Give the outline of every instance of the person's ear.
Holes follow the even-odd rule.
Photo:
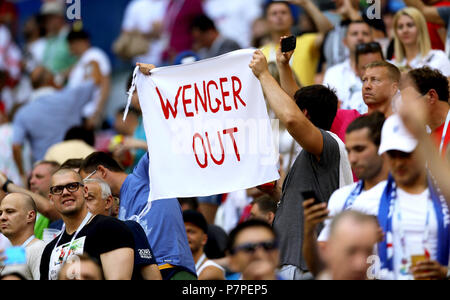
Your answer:
[[[430,90],[429,90],[427,94],[426,94],[428,102],[430,102],[428,103],[432,105],[438,102],[436,101],[439,101],[439,96],[436,91],[437,90],[432,89]]]
[[[114,202],[114,200],[111,194],[110,196],[108,196],[105,200],[105,209],[109,211],[113,206]]]
[[[107,177],[108,171],[109,170],[104,167],[105,166],[99,165],[97,168],[98,171],[96,172],[99,172],[100,175],[103,180]]]
[[[207,243],[208,239],[208,235],[205,233],[204,233],[202,242],[202,246],[205,246]]]
[[[36,212],[33,210],[32,210],[28,212],[27,218],[27,222],[30,223],[35,222],[36,218]]]
[[[269,213],[268,211],[267,220],[270,225],[272,225],[275,215],[274,213],[270,211]]]

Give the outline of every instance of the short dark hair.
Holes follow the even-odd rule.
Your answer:
[[[387,69],[389,77],[390,77],[391,81],[399,83],[401,78],[401,73],[399,69],[394,65],[386,61],[377,61],[369,64],[364,67],[364,70],[380,67],[385,68]]]
[[[368,26],[371,31],[372,29],[372,28],[369,23],[364,20],[351,20],[353,21],[349,21],[345,23],[346,27],[345,25],[345,37],[348,33],[348,31],[351,25],[356,24],[364,24]]]
[[[449,98],[449,83],[447,78],[442,74],[440,70],[436,69],[432,69],[426,66],[425,67],[414,69],[408,72],[408,78],[410,78],[419,92],[423,95],[427,94],[431,89],[434,89],[438,95],[440,100],[444,102],[448,102]]]
[[[66,132],[64,139],[64,141],[73,140],[82,140],[87,144],[91,146],[94,146],[95,142],[95,137],[94,130],[88,129],[84,127],[80,126],[76,126],[71,128]]]
[[[69,43],[76,40],[84,40],[88,41],[90,40],[90,36],[89,33],[83,30],[77,30],[79,31],[73,30],[67,35],[67,40]]]
[[[270,231],[273,235],[276,240],[277,236],[276,232],[273,227],[266,222],[258,219],[252,219],[247,221],[246,221],[239,224],[231,231],[228,237],[228,240],[226,249],[231,252],[234,247],[236,239],[239,233],[246,229],[254,227],[261,227],[265,228]]]
[[[40,165],[44,164],[49,165],[51,169],[51,173],[53,173],[60,168],[60,164],[57,162],[56,161],[42,160],[43,161],[39,161],[34,164],[33,169]]]
[[[187,198],[178,198],[178,200],[181,206],[185,204],[188,205],[190,210],[198,210],[199,205],[198,200],[196,197],[189,197]]]
[[[217,30],[213,20],[206,15],[202,14],[195,17],[194,18],[191,23],[190,29],[192,30],[196,29],[202,32],[205,32],[211,30]]]
[[[360,117],[356,119],[348,126],[346,130],[346,134],[349,134],[354,131],[366,128],[369,130],[369,137],[372,142],[378,147],[380,146],[381,138],[381,132],[383,125],[385,121],[385,117],[383,113],[377,111],[369,115],[365,115]]]
[[[328,131],[330,130],[336,116],[338,107],[338,99],[335,92],[326,86],[320,85],[313,85],[304,87],[296,92],[294,98],[298,107],[302,110],[306,109],[310,117],[310,121],[318,128]]]
[[[276,4],[282,4],[286,5],[291,13],[292,15],[292,10],[290,5],[288,1],[271,1],[266,4],[265,3],[264,10],[264,17],[267,17],[267,13],[270,7]]]
[[[111,156],[104,152],[94,152],[84,159],[79,171],[83,171],[87,173],[90,173],[97,169],[100,165],[111,171],[116,172],[124,172],[124,171],[120,166],[117,161],[112,158]]]
[[[370,53],[377,53],[381,55],[382,60],[384,60],[384,56],[383,54],[381,45],[377,42],[372,42],[368,43],[364,43],[356,45],[355,58],[356,62],[356,66],[358,66],[359,61],[359,57],[362,55]]]
[[[264,213],[266,213],[271,212],[276,213],[277,208],[277,204],[272,197],[266,194],[256,198],[252,203],[253,205],[257,204],[260,210]]]
[[[187,210],[183,212],[183,219],[184,223],[190,223],[198,227],[206,234],[208,233],[208,224],[204,216],[200,212],[193,210]]]
[[[83,160],[84,159],[68,159],[62,164],[60,168],[63,169],[73,169],[80,168],[82,164]]]

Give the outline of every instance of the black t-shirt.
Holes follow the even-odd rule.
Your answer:
[[[69,254],[87,254],[96,260],[101,264],[100,255],[121,248],[135,248],[134,237],[128,226],[115,218],[97,215],[79,232],[72,244]],[[59,237],[57,237],[45,247],[41,260],[40,269],[40,276],[41,280],[49,280],[49,269],[52,269],[52,278],[57,278],[58,272],[62,265],[64,255],[75,233],[69,236],[65,231],[55,250],[55,247]],[[52,258],[52,253],[54,257]]]
[[[134,253],[134,267],[133,271],[132,280],[143,280],[141,269],[146,266],[154,264],[157,264],[152,250],[150,246],[145,232],[139,223],[134,221],[128,220],[124,222],[128,227],[131,231],[133,235],[135,244]]]

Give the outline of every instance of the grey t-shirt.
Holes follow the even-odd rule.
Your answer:
[[[323,147],[323,151],[320,161],[313,155],[303,150],[298,156],[286,178],[283,187],[283,193],[273,224],[273,226],[278,235],[280,244],[280,265],[294,265],[305,271],[307,270],[307,266],[302,254],[303,232],[303,198],[300,192],[311,190],[315,192],[317,197],[326,202],[335,190],[339,188],[340,152],[338,142],[327,132],[321,130],[324,142]]]

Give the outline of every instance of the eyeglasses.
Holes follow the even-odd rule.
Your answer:
[[[275,240],[273,241],[265,241],[257,243],[246,243],[236,247],[231,250],[231,254],[234,254],[240,251],[244,252],[248,254],[252,254],[259,248],[261,248],[268,252],[268,251],[272,251],[278,248],[278,244]]]
[[[96,173],[97,169],[96,169],[92,172],[85,178],[82,180],[87,180],[91,178],[89,177],[91,177]]]
[[[381,53],[381,45],[377,42],[369,42],[371,43],[366,43],[358,44],[356,47],[356,51],[359,53],[363,52],[367,53],[380,51]]]
[[[72,193],[78,191],[80,187],[81,186],[85,186],[81,183],[79,182],[74,182],[66,185],[52,186],[50,189],[50,193],[54,195],[62,195],[65,188],[66,189]]]

